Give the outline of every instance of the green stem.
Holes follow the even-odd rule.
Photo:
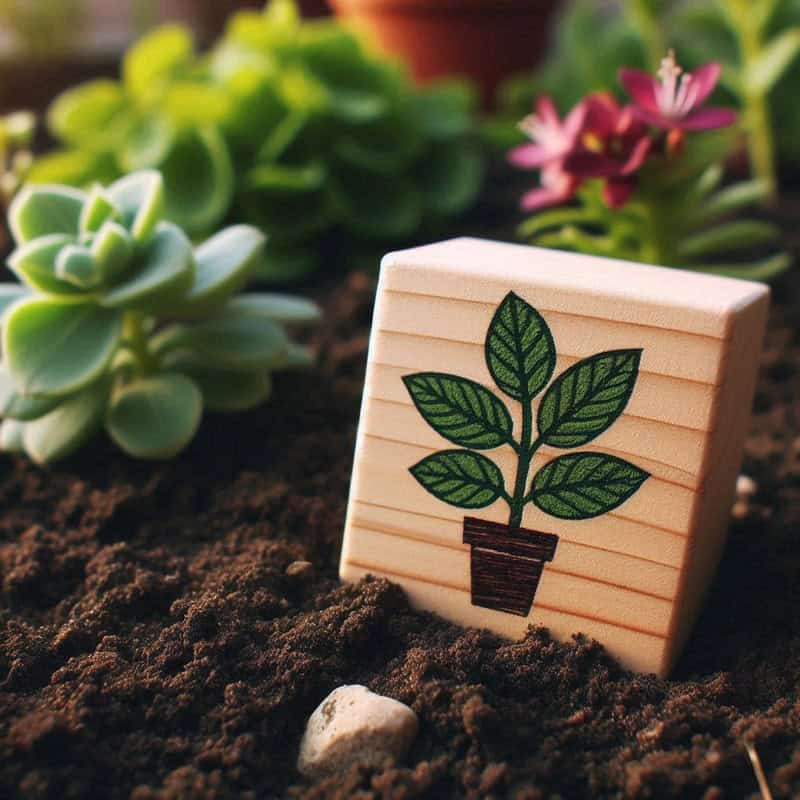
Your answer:
[[[148,339],[144,323],[145,317],[140,312],[129,311],[124,313],[123,322],[123,338],[125,345],[134,357],[138,365],[140,374],[147,375],[158,370],[158,362],[149,350]]]
[[[533,456],[543,442],[540,438],[533,442],[533,418],[532,405],[530,401],[522,403],[522,429],[518,453],[518,463],[514,491],[510,504],[509,528],[515,529],[521,526],[523,512],[527,501],[526,492],[530,467]]]
[[[660,66],[661,60],[665,57],[667,47],[663,33],[663,24],[656,14],[653,14],[646,0],[628,0],[626,4],[628,16],[632,19],[644,42],[647,51],[648,65],[651,71],[656,72]]]
[[[754,173],[768,187],[768,198],[774,201],[777,189],[773,134],[769,114],[766,92],[749,86],[746,77],[751,67],[760,56],[763,44],[759,27],[752,21],[752,8],[749,0],[727,0],[733,29],[738,41],[742,62],[741,94],[743,103],[743,114],[744,124],[747,134],[747,145],[752,169]]]

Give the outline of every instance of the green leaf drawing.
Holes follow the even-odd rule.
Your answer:
[[[635,385],[642,351],[638,349],[628,349],[600,353],[578,362],[559,376],[549,388],[543,398],[538,411],[538,425],[540,437],[545,444],[560,448],[570,448],[580,446],[590,442],[611,426],[627,405]]]
[[[556,365],[555,343],[545,319],[531,305],[510,291],[498,306],[487,331],[485,352],[488,369],[501,390],[522,403],[519,437],[515,439],[512,420],[506,406],[480,383],[453,375],[429,372],[406,375],[402,379],[423,419],[440,435],[460,446],[477,450],[509,445],[517,457],[513,491],[506,491],[502,473],[490,459],[469,450],[452,450],[435,453],[410,468],[412,475],[430,494],[451,505],[467,509],[482,508],[501,498],[509,505],[508,529],[519,529],[525,508],[529,502],[553,517],[570,520],[591,519],[617,507],[635,493],[649,476],[645,471],[614,456],[585,452],[554,458],[537,473],[529,490],[528,478],[534,454],[544,445],[568,449],[588,443],[610,427],[628,404],[638,376],[642,349],[626,349],[599,353],[574,364],[551,383],[539,406],[535,432],[532,401],[549,383]]]
[[[440,373],[426,372],[404,376],[403,381],[415,405],[427,423],[440,435],[457,445],[479,449],[490,449],[512,441],[512,421],[508,411],[500,400],[478,383],[461,377]]]
[[[509,292],[497,309],[488,329],[485,345],[486,360],[489,370],[500,389],[508,395],[526,404],[544,388],[552,376],[556,363],[555,346],[552,335],[544,319],[534,308],[512,292]]]
[[[628,462],[611,455],[595,453],[575,453],[558,457],[547,463],[536,475],[533,480],[531,498],[535,505],[546,513],[561,519],[580,520],[596,517],[615,509],[632,496],[649,476],[647,472]]]
[[[425,489],[437,498],[454,506],[473,509],[486,507],[506,494],[502,474],[495,464],[480,454],[464,450],[449,450],[435,453],[425,458],[410,468],[410,472]]]

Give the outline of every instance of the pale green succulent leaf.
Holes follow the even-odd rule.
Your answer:
[[[107,220],[120,218],[121,214],[103,187],[95,185],[89,192],[81,212],[79,223],[79,233],[84,234],[97,232]]]
[[[105,377],[101,378],[66,398],[50,412],[24,425],[22,437],[26,452],[35,461],[42,464],[51,463],[63,459],[75,452],[100,430],[109,396],[110,381]]]
[[[118,279],[127,270],[134,252],[134,242],[131,236],[123,226],[116,222],[109,220],[102,227],[92,242],[91,247],[91,254],[97,265],[102,283],[106,285]]]
[[[80,289],[91,289],[99,284],[100,276],[99,271],[96,263],[89,248],[75,244],[68,244],[60,249],[56,258],[55,269],[56,277],[69,283]]]
[[[56,262],[62,250],[74,242],[74,237],[64,234],[48,234],[24,244],[13,251],[7,262],[9,267],[22,281],[35,290],[50,295],[76,296],[82,293],[82,289],[59,278],[56,273]]]
[[[51,299],[33,299],[16,304],[10,311],[3,327],[2,343],[7,365],[19,391],[25,394],[64,395],[77,390],[90,383],[107,368],[119,342],[122,329],[122,315],[114,310],[101,308],[91,303],[65,303]]]
[[[51,234],[66,234],[76,236],[79,231],[81,212],[86,199],[85,193],[67,186],[47,185],[32,185],[22,189],[13,200],[8,210],[8,223],[15,241],[20,245],[40,237]]]
[[[194,271],[191,244],[182,230],[171,223],[161,222],[141,256],[141,263],[130,279],[107,291],[100,301],[105,308],[121,308],[148,311],[167,306],[185,293],[192,284]]]
[[[269,398],[272,388],[272,382],[269,371],[264,370],[241,372],[233,372],[209,367],[187,353],[178,353],[165,360],[165,367],[186,375],[194,381],[201,391],[204,407],[210,411],[229,413],[247,410],[258,406]]]
[[[24,421],[32,420],[41,416],[53,409],[60,401],[60,397],[36,395],[24,395],[19,392],[10,373],[4,366],[0,366],[0,417],[6,417]]]
[[[155,170],[142,170],[126,176],[112,184],[108,189],[109,196],[120,210],[123,224],[131,233],[136,242],[145,242],[155,229],[163,215],[164,201],[164,183],[161,174]]]
[[[243,317],[227,314],[199,323],[184,327],[178,339],[172,342],[173,347],[178,344],[194,353],[203,364],[212,367],[233,371],[265,370],[282,364],[287,356],[288,339],[285,331],[280,325],[268,319],[256,317]]]
[[[106,428],[113,441],[128,454],[138,458],[157,459],[172,458],[189,443],[198,429],[202,413],[202,395],[196,384],[189,378],[177,373],[165,373],[132,382],[116,393],[111,402],[106,420]]]
[[[24,452],[23,432],[24,432],[25,423],[16,419],[6,418],[0,424],[0,450],[11,453],[20,453]]]
[[[195,271],[193,283],[188,293],[182,298],[180,306],[175,312],[176,317],[187,318],[206,313],[224,303],[226,299],[239,290],[247,283],[263,253],[265,237],[257,228],[249,225],[238,225],[229,227],[212,237],[194,250]]]
[[[321,317],[321,309],[315,302],[303,297],[274,293],[248,293],[233,297],[226,303],[225,310],[234,315],[264,317],[285,324],[307,324],[317,322]]]

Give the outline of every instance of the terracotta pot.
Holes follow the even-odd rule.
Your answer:
[[[466,517],[463,524],[463,543],[471,545],[471,596],[473,605],[526,617],[530,612],[545,562],[553,560],[558,542],[558,536],[522,528],[512,529],[507,525]]]
[[[465,75],[475,80],[481,89],[485,106],[490,104],[497,86],[504,78],[514,73],[529,70],[538,62],[546,41],[549,19],[558,4],[557,0],[329,0],[338,14],[349,17],[372,32],[380,45],[387,51],[402,58],[410,65],[413,75],[420,81],[442,76]]]

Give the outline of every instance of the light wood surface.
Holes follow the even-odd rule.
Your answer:
[[[689,635],[724,544],[731,500],[749,416],[768,303],[768,290],[760,284],[482,240],[459,239],[388,255],[383,262],[374,319],[340,571],[343,580],[356,580],[367,574],[383,575],[403,585],[413,603],[461,624],[486,627],[508,637],[521,637],[529,624],[543,624],[561,639],[580,631],[600,640],[614,656],[633,669],[667,674]],[[529,614],[511,613],[473,604],[470,545],[463,543],[464,516],[505,525],[510,511],[502,498],[481,509],[456,508],[426,491],[408,469],[430,455],[456,447],[424,421],[402,379],[420,372],[448,373],[476,382],[505,402],[516,433],[522,428],[522,406],[501,392],[488,369],[483,344],[497,307],[511,290],[536,309],[550,328],[555,345],[555,379],[580,360],[608,350],[642,349],[637,379],[629,401],[611,426],[579,450],[621,458],[650,474],[635,493],[611,511],[591,519],[559,519],[528,503],[521,516],[521,530],[559,536],[553,560],[545,562]],[[514,482],[518,454],[508,445],[479,451],[497,465],[508,487]],[[531,475],[568,450],[543,445],[532,458]],[[533,400],[533,420],[544,394]]]

